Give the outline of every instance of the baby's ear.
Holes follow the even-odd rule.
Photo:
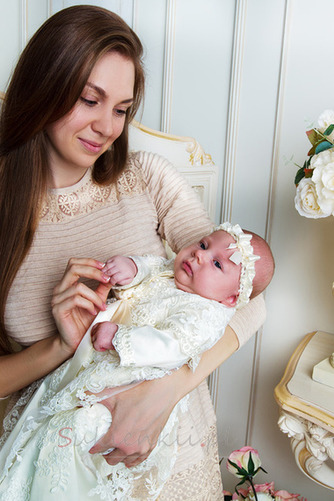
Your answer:
[[[222,304],[223,304],[228,307],[235,307],[238,299],[238,295],[232,295],[227,298],[221,301],[218,301]]]

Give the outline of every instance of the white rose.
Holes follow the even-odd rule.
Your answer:
[[[322,132],[330,125],[334,123],[334,111],[332,110],[325,110],[320,116],[318,120],[318,124],[319,128]]]
[[[312,167],[314,167],[312,178],[315,185],[318,199],[318,204],[321,210],[325,214],[330,215],[330,214],[334,215],[334,148],[320,153],[312,158],[311,163]]]
[[[273,499],[273,498],[270,494],[263,492],[256,492],[258,501],[272,501]],[[255,501],[255,497],[253,493],[249,493],[245,501]]]
[[[334,124],[334,111],[332,110],[325,110],[320,116],[318,120],[318,129],[322,132],[323,132],[327,129],[329,125]],[[332,142],[334,142],[334,130],[328,137],[328,139]]]
[[[315,184],[311,178],[303,178],[298,185],[294,202],[295,202],[295,206],[300,215],[310,218],[320,218],[329,216],[331,214],[324,213],[320,207],[317,202],[317,193]]]

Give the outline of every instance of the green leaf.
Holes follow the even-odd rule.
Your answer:
[[[307,155],[311,157],[315,154],[315,152],[317,144],[316,144],[314,145],[313,145],[311,149],[308,151]]]
[[[253,476],[254,474],[255,466],[253,461],[251,451],[249,455],[248,467],[248,471],[249,475]]]
[[[313,146],[318,144],[319,142],[323,140],[323,135],[316,129],[312,129],[308,131],[307,130],[306,134],[309,140]]]
[[[301,180],[305,177],[305,172],[303,167],[299,169],[296,174],[295,179],[294,181],[296,186],[298,185]]]
[[[242,499],[247,499],[241,494],[240,494],[237,488],[239,486],[243,484],[244,482],[242,481],[238,483],[235,487],[235,491],[238,495],[238,496],[240,495],[244,498]]]
[[[334,128],[334,124],[332,124],[328,126],[326,130],[325,130],[323,134],[326,136],[330,135],[333,132]]]
[[[327,141],[323,141],[317,145],[315,150],[315,154],[317,154],[328,149],[333,148],[333,144]]]

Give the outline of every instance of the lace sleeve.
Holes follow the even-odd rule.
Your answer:
[[[200,301],[204,298],[195,297],[185,305],[178,303],[178,309],[169,315],[156,326],[149,324],[149,319],[147,325],[135,327],[120,326],[113,340],[114,345],[120,357],[121,365],[127,365],[139,367],[144,366],[152,366],[167,369],[178,368],[186,362],[194,371],[199,362],[201,353],[212,347],[223,333],[229,321],[234,313],[234,309],[225,307],[213,301],[208,300]]]

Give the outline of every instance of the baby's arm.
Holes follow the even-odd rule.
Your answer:
[[[117,255],[107,260],[103,269],[102,270],[104,274],[110,276],[110,284],[114,286],[115,285],[125,285],[131,283],[138,271],[137,266],[131,258],[124,256]]]
[[[118,325],[114,323],[109,321],[104,321],[106,322],[101,322],[95,325],[92,329],[91,333],[91,337],[94,349],[97,351],[115,350],[115,348],[112,341],[118,329]]]
[[[152,366],[167,369],[177,368],[186,363],[194,370],[199,362],[201,354],[213,346],[223,334],[225,329],[235,310],[231,308],[227,308],[210,301],[205,308],[198,302],[195,295],[191,305],[188,301],[178,304],[173,311],[169,313],[164,320],[160,319],[156,325],[131,326],[119,325],[119,330],[115,333],[113,344],[120,357],[120,366],[126,366],[130,365],[138,367],[145,366]]]

